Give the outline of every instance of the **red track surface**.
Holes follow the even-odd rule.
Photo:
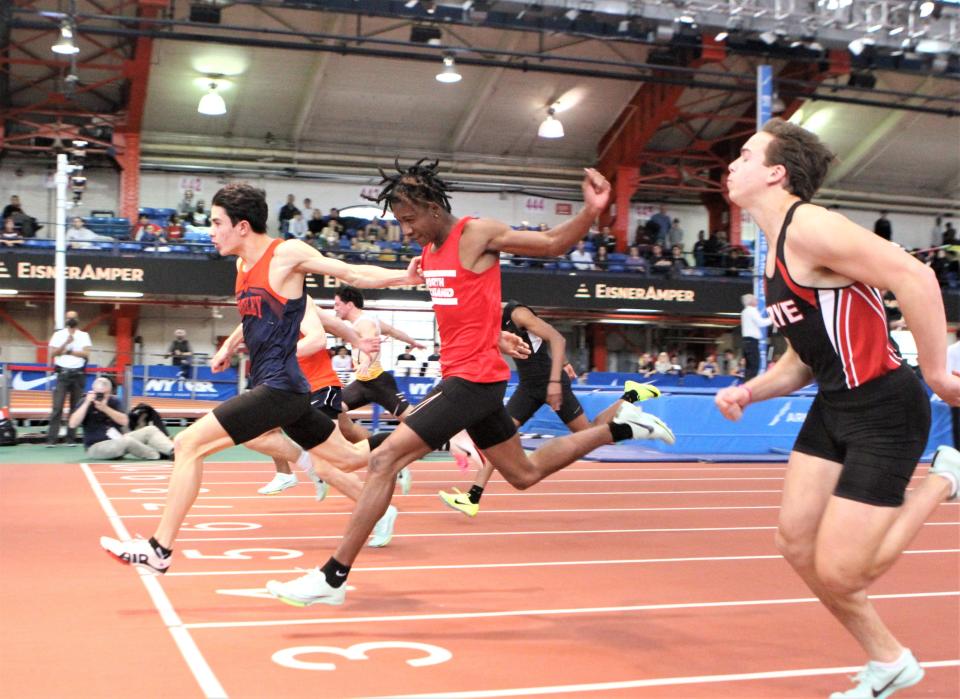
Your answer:
[[[0,465],[0,599],[4,632],[0,641],[0,695],[14,697],[266,697],[331,697],[427,694],[465,696],[744,697],[822,697],[849,686],[847,669],[863,663],[861,651],[780,559],[772,544],[783,464],[577,464],[522,495],[494,480],[475,520],[449,510],[436,498],[436,489],[463,482],[452,464],[429,462],[416,465],[413,493],[394,500],[402,512],[389,548],[365,551],[352,572],[345,606],[296,609],[262,596],[267,579],[287,579],[329,557],[347,520],[351,502],[334,494],[318,505],[305,484],[274,497],[257,496],[256,489],[270,476],[268,464],[208,464],[201,497],[183,529],[171,573],[143,584],[139,575],[110,561],[96,546],[99,534],[114,534],[113,522],[132,533],[151,534],[157,519],[170,465],[125,463],[90,465]],[[928,667],[926,680],[896,697],[959,697],[960,681],[960,506],[942,505],[895,568],[871,591],[888,623]]]

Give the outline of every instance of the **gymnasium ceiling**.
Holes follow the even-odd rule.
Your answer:
[[[579,179],[580,167],[597,163],[600,140],[617,125],[637,92],[651,85],[637,80],[652,73],[636,65],[663,59],[662,47],[553,32],[537,32],[451,24],[440,25],[443,48],[411,43],[411,19],[317,11],[253,3],[220,5],[220,25],[187,24],[190,6],[178,2],[166,18],[185,23],[163,27],[179,37],[153,39],[142,131],[142,165],[147,168],[269,173],[313,177],[332,172],[366,178],[395,157],[440,157],[455,180],[478,181],[547,192],[568,189]],[[871,106],[820,100],[806,102],[794,119],[819,133],[837,152],[841,161],[826,186],[830,191],[888,197],[946,207],[960,199],[960,118],[892,108],[899,104],[944,111],[960,109],[960,79],[940,72],[876,70],[873,89],[847,90],[848,76],[824,80],[818,94],[871,101]],[[55,115],[58,103],[95,114],[123,114],[129,91],[125,81],[103,82],[131,53],[133,37],[92,30],[117,26],[115,22],[92,19],[79,24],[77,67],[48,50],[56,34],[19,26],[16,22],[38,21],[31,11],[66,12],[66,3],[23,0],[10,34],[10,65],[7,110],[47,102],[45,109]],[[756,64],[770,61],[778,71],[787,59],[728,53],[720,63],[707,63],[691,78],[669,72],[667,76],[711,85],[684,89],[677,105],[710,113],[684,127],[665,122],[648,143],[647,150],[684,149],[694,139],[718,138],[735,126],[731,118],[746,115]],[[197,114],[197,104],[211,75],[218,75],[228,113],[214,117]],[[557,110],[566,134],[562,139],[539,139],[536,131],[549,105],[559,101]],[[435,81],[444,51],[454,54],[463,79],[453,85]],[[77,0],[75,12],[103,16],[104,1]],[[72,71],[79,79],[70,99],[54,99]]]

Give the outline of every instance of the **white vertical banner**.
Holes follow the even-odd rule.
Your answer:
[[[773,91],[773,76],[772,65],[758,65],[757,71],[756,106],[757,130],[759,131],[772,115]],[[755,232],[754,255],[754,276],[753,283],[754,293],[758,301],[758,311],[762,314],[766,313],[764,276],[768,251],[766,238],[763,231],[754,223]],[[759,372],[765,371],[767,364],[767,333],[766,328],[760,328],[759,348],[760,358]]]

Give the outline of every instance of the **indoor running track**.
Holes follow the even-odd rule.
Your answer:
[[[306,483],[277,496],[259,496],[255,490],[271,476],[267,463],[208,463],[201,496],[183,528],[171,572],[159,578],[123,569],[98,549],[99,535],[151,534],[164,502],[169,462],[0,465],[0,597],[4,631],[0,645],[0,695],[12,697],[379,697],[383,696],[822,697],[852,686],[847,678],[865,658],[777,554],[772,544],[784,464],[684,464],[578,463],[523,494],[496,479],[487,490],[480,515],[472,520],[441,505],[437,489],[470,483],[449,461],[415,464],[413,492],[393,499],[401,511],[390,547],[365,550],[349,578],[352,588],[343,607],[292,608],[265,596],[264,584],[326,561],[347,521],[351,503],[334,492],[319,505]],[[927,678],[899,697],[960,697],[960,506],[942,505],[890,573],[871,590],[882,615],[927,668]]]

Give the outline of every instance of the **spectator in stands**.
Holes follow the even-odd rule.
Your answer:
[[[951,261],[948,256],[946,249],[940,248],[930,254],[926,262],[927,266],[931,267],[937,278],[939,285],[945,289],[948,285],[948,277]]]
[[[700,230],[698,233],[698,237],[693,247],[694,262],[696,267],[704,267],[706,254],[705,250],[706,240],[706,234],[704,230]]]
[[[69,426],[74,430],[82,424],[84,429],[84,442],[87,457],[94,460],[119,459],[128,454],[138,459],[153,460],[173,457],[174,445],[167,435],[153,424],[125,434],[121,431],[128,425],[129,419],[118,399],[112,395],[112,383],[107,377],[99,377],[93,382],[92,389],[77,409],[70,415]]]
[[[147,214],[140,214],[137,223],[132,227],[130,238],[132,240],[139,241],[143,235],[145,235],[148,231],[148,227],[152,225],[149,221]]]
[[[754,294],[745,294],[740,298],[743,305],[741,316],[741,329],[743,348],[743,357],[746,361],[744,376],[744,382],[754,378],[759,372],[760,363],[759,342],[762,337],[762,329],[772,324],[772,317],[761,315],[757,307],[759,302]]]
[[[749,269],[750,263],[749,258],[745,255],[742,247],[738,246],[732,246],[728,248],[727,259],[727,268],[725,272],[725,276],[739,276],[741,271]]]
[[[673,246],[678,245],[683,246],[684,231],[681,226],[678,218],[673,218],[667,239],[667,245],[672,249]]]
[[[322,240],[324,244],[330,244],[328,239],[323,235],[324,229],[324,223],[321,209],[314,208],[307,222],[308,233],[309,237],[317,238]],[[337,241],[333,241],[333,245],[335,245]]]
[[[23,239],[18,230],[16,229],[13,218],[9,216],[3,219],[4,223],[2,232],[0,232],[0,246],[7,247],[22,245]]]
[[[658,242],[652,246],[649,257],[650,271],[654,274],[664,276],[668,275],[671,271],[673,267],[673,259],[665,255],[662,247]]]
[[[884,211],[880,211],[880,217],[875,221],[874,228],[874,233],[884,239],[891,241],[892,239],[892,225],[888,218],[888,212]]]
[[[170,216],[166,230],[166,238],[171,241],[181,240],[183,237],[183,227],[180,222],[179,215],[175,213],[170,215]]]
[[[643,352],[638,359],[638,372],[648,375],[654,372],[654,357],[648,352]]]
[[[302,214],[298,209],[288,223],[288,227],[285,238],[294,238],[301,239],[305,238],[308,231],[307,223],[304,219]]]
[[[334,207],[330,209],[329,214],[324,218],[325,224],[331,226],[339,233],[343,232],[344,228],[340,217],[339,210]]]
[[[190,216],[189,221],[190,225],[197,227],[210,227],[209,213],[205,211],[205,202],[202,200],[198,200],[195,211]]]
[[[943,245],[957,245],[960,241],[957,236],[957,232],[952,223],[953,222],[947,222],[943,231],[942,242]]]
[[[185,378],[189,376],[192,365],[193,352],[189,342],[186,338],[186,333],[184,329],[175,329],[175,338],[171,343],[166,356],[171,358],[171,365],[180,368],[180,377]]]
[[[609,225],[601,226],[598,237],[599,241],[596,247],[599,251],[600,246],[606,249],[607,253],[611,253],[616,251],[617,240]]]
[[[655,362],[654,363],[654,373],[661,374],[665,374],[678,373],[679,369],[671,359],[667,352],[663,351],[658,354]]]
[[[6,219],[16,213],[22,211],[20,200],[18,195],[11,195],[10,203],[4,207],[0,218]]]
[[[720,373],[720,367],[715,353],[709,353],[703,361],[700,362],[696,368],[696,374],[710,378],[713,378]]]
[[[147,215],[141,215],[137,225],[134,230],[132,239],[145,245],[149,244],[166,243],[163,229],[159,226],[149,221]]]
[[[722,375],[733,375],[737,374],[739,367],[739,362],[733,350],[728,349],[724,351],[722,359],[720,363],[720,371]]]
[[[440,360],[441,347],[438,342],[434,345],[434,349],[433,353],[428,356],[427,361],[430,362],[439,362]]]
[[[590,270],[594,268],[593,261],[593,255],[585,249],[585,242],[581,240],[577,244],[575,249],[569,254],[569,258],[576,270]]]
[[[107,236],[102,236],[95,233],[86,227],[82,217],[74,217],[71,221],[71,225],[66,234],[66,240],[70,247],[78,249],[98,247],[92,244],[98,242],[112,242],[114,239]]]
[[[645,273],[647,270],[647,260],[639,254],[639,248],[636,246],[630,246],[628,253],[629,253],[625,261],[625,266],[628,271],[640,273]]]
[[[193,191],[190,189],[186,189],[183,194],[183,199],[178,206],[178,212],[188,219],[196,210],[196,204],[193,198]]]
[[[683,271],[689,267],[683,252],[682,246],[678,244],[674,244],[671,249],[671,254],[670,258],[672,263],[670,274],[671,278],[678,278],[683,275]]]
[[[295,198],[293,194],[288,194],[286,203],[279,209],[278,217],[279,223],[280,233],[286,237],[288,230],[290,221],[299,210],[295,205]]]
[[[602,247],[597,248],[594,263],[595,270],[606,270],[608,265],[608,255],[606,247],[600,246]],[[537,267],[542,265],[533,265]]]
[[[641,253],[645,254],[648,249],[655,241],[656,232],[659,228],[649,219],[648,221],[638,224],[634,236],[634,244],[640,248]]]
[[[406,345],[404,352],[397,356],[397,361],[416,361],[416,357],[412,353],[412,345]]]
[[[724,242],[720,236],[720,231],[713,231],[710,235],[704,242],[703,249],[703,255],[704,259],[703,266],[708,267],[718,267],[721,265]]]
[[[666,245],[672,224],[672,220],[667,212],[667,207],[661,204],[659,212],[653,215],[650,220],[656,226],[656,230],[654,242],[658,243],[662,246]]]
[[[303,216],[304,221],[309,222],[313,217],[315,209],[312,206],[312,200],[309,198],[303,198],[303,204],[301,208],[301,212]]]
[[[899,303],[891,291],[885,291],[883,294],[883,302],[888,325],[891,330],[897,330],[906,328],[906,323],[903,319],[902,314],[899,308]]]
[[[71,310],[65,314],[65,327],[55,332],[48,342],[48,359],[53,364],[56,374],[56,385],[53,396],[47,436],[47,446],[55,446],[59,438],[60,425],[65,401],[69,394],[71,414],[77,410],[85,387],[85,376],[84,371],[92,344],[88,333],[79,329],[79,321],[77,312]],[[75,427],[68,427],[68,443],[75,444]]]
[[[353,361],[346,347],[342,346],[336,347],[336,352],[331,361],[334,372],[348,372],[353,370]]]

